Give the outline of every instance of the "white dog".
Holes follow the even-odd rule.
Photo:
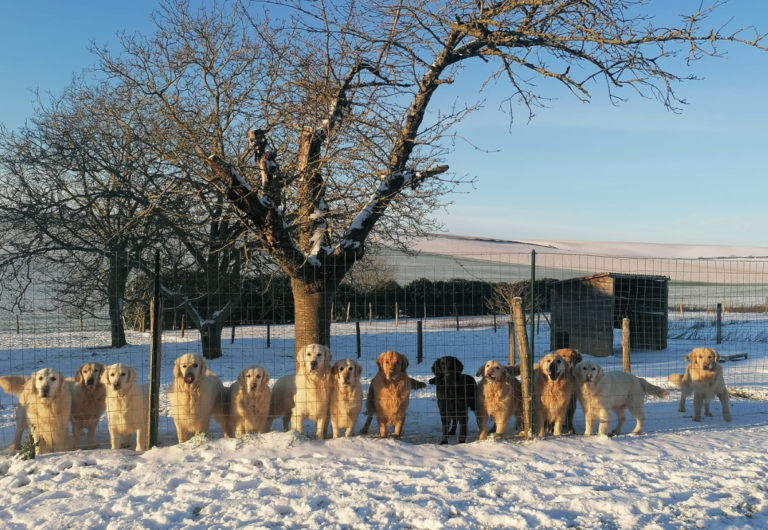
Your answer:
[[[576,383],[580,390],[579,398],[585,417],[585,436],[592,435],[595,418],[599,420],[598,434],[608,434],[610,425],[610,412],[613,411],[618,416],[618,425],[611,431],[611,435],[619,435],[626,420],[625,412],[627,407],[637,423],[633,433],[637,434],[641,433],[645,417],[644,402],[646,393],[662,398],[668,397],[668,393],[662,389],[630,373],[615,371],[605,372],[600,365],[593,361],[588,360],[578,363],[573,369]]]
[[[269,431],[269,412],[271,393],[268,383],[269,375],[264,367],[256,366],[248,366],[241,371],[237,379],[227,390],[230,407],[229,430],[235,436],[240,436],[247,433],[264,433]]]
[[[703,403],[705,416],[711,417],[710,403],[716,395],[721,402],[723,418],[727,423],[732,421],[729,403],[729,394],[724,381],[723,370],[719,363],[719,353],[711,348],[696,348],[683,358],[691,363],[686,367],[685,374],[671,374],[668,379],[681,389],[681,397],[678,412],[685,412],[685,402],[688,396],[693,394],[693,421],[701,421],[701,409]]]
[[[30,379],[23,376],[7,376],[0,378],[0,386],[5,391],[19,397],[19,401],[16,411],[16,432],[13,448],[20,449],[22,432],[27,429],[31,430],[37,453],[42,454],[68,450],[70,446],[69,441],[69,424],[71,412],[71,395],[65,377],[59,371],[49,368],[45,368],[33,373]]]
[[[101,378],[102,383],[106,386],[106,407],[111,446],[113,450],[130,447],[130,437],[136,432],[136,451],[146,451],[148,421],[147,398],[148,394],[147,385],[139,384],[137,371],[129,365],[118,363],[105,368]]]
[[[328,417],[330,397],[333,383],[331,377],[331,366],[332,354],[328,347],[318,344],[311,344],[299,349],[296,353],[296,376],[285,375],[279,378],[272,390],[270,413],[270,425],[272,419],[282,416],[285,429],[289,420],[293,429],[303,434],[303,421],[308,418],[316,423],[316,437],[323,440]]]
[[[179,444],[187,441],[189,433],[209,433],[212,415],[220,425],[226,439],[230,437],[227,418],[228,414],[225,390],[218,376],[209,370],[205,359],[200,355],[188,353],[176,359],[174,367],[174,379],[168,390],[171,412],[176,427]]]

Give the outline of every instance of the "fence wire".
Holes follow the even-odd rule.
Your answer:
[[[435,375],[444,368],[437,360],[454,356],[460,363],[460,372],[483,384],[491,360],[503,366],[519,362],[520,349],[511,322],[511,300],[522,297],[534,368],[555,348],[574,348],[606,372],[622,372],[626,363],[621,333],[627,318],[630,372],[666,393],[664,397],[645,391],[643,431],[685,431],[767,423],[768,411],[768,276],[765,261],[756,259],[654,259],[562,254],[546,249],[538,253],[532,270],[530,254],[381,255],[357,268],[335,289],[329,344],[332,361],[322,372],[344,358],[358,363],[363,404],[357,414],[353,394],[346,415],[354,414],[352,431],[358,435],[374,402],[367,399],[374,379],[387,361],[379,360],[384,352],[395,351],[405,356],[410,388],[401,439],[424,444],[445,441],[440,413],[459,429],[446,440],[452,444],[460,440],[465,406],[474,406],[468,413],[466,441],[476,440],[481,432],[475,417],[484,403],[477,393],[468,404]],[[71,400],[68,448],[146,448],[147,418],[150,362],[152,277],[144,263],[135,262],[122,288],[76,293],[69,278],[41,274],[22,292],[3,291],[0,297],[0,381],[6,392],[0,394],[0,444],[22,446],[30,426],[40,421],[38,408],[66,392]],[[294,304],[290,279],[272,267],[254,271],[234,260],[240,269],[212,277],[198,272],[180,273],[165,263],[161,269],[162,305],[158,445],[173,445],[209,424],[212,438],[284,428],[272,399],[272,417],[263,400],[285,395],[286,376],[296,376],[287,394],[306,400],[327,400],[322,412],[330,419],[330,394],[303,388],[312,361],[323,364],[316,351],[302,368],[295,358]],[[709,412],[695,421],[694,395],[687,398],[685,412],[680,412],[680,381],[672,374],[685,374],[690,363],[684,357],[700,347],[716,350],[729,398],[732,423],[716,394]],[[185,388],[195,383],[215,395],[205,412],[184,405]],[[37,425],[38,452],[63,449],[53,425]],[[585,433],[584,409],[577,405],[572,427],[577,436]],[[59,390],[54,381],[35,383],[54,372],[67,379]],[[306,419],[301,425],[306,436],[317,436],[316,422]],[[515,439],[515,414],[521,411],[512,407],[506,435]],[[375,413],[368,436],[379,436]],[[636,422],[629,417],[623,433],[633,430]],[[20,402],[27,415],[21,418],[16,410]],[[616,416],[611,412],[610,430],[616,426]],[[545,436],[557,430],[548,422]],[[89,376],[94,369],[104,371],[96,378]],[[506,383],[518,392],[517,380]]]

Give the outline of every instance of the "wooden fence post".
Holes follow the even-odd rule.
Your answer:
[[[515,337],[514,322],[513,317],[511,314],[508,323],[508,364],[513,367],[516,363],[516,348]]]
[[[528,339],[525,324],[525,316],[522,298],[516,297],[513,302],[514,323],[520,360],[520,377],[522,389],[524,426],[522,431],[527,438],[531,439],[533,436],[533,397],[531,391],[531,385],[533,373],[530,368],[532,363],[531,354],[528,348]]]
[[[622,335],[623,371],[627,373],[631,373],[630,346],[630,322],[629,318],[623,318],[622,323]]]
[[[155,258],[154,291],[154,295],[150,305],[151,338],[150,349],[149,384],[147,430],[147,448],[151,449],[157,445],[159,436],[159,401],[161,357],[161,337],[163,324],[162,319],[163,313],[160,295],[160,258],[159,251],[156,251]]]

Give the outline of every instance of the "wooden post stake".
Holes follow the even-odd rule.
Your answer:
[[[184,338],[185,334],[185,314],[183,313],[181,317],[181,338]]]
[[[533,397],[531,391],[531,385],[533,373],[530,369],[531,364],[530,359],[530,353],[528,349],[528,339],[525,324],[525,316],[522,298],[516,297],[513,301],[514,323],[520,360],[520,378],[522,389],[524,427],[522,431],[527,438],[533,439],[533,418],[532,414],[533,408]]]
[[[510,319],[508,322],[508,364],[513,367],[516,363],[516,347],[515,340],[514,323],[512,315],[510,315]]]
[[[159,251],[156,251],[155,258],[154,289],[153,298],[150,304],[150,321],[151,331],[150,354],[149,381],[147,440],[147,448],[151,449],[157,445],[159,438],[159,404],[161,357],[161,350],[162,342],[161,337],[163,325],[163,312],[160,294],[160,258]]]
[[[16,333],[19,334],[20,334],[20,322],[19,315],[16,315]]]
[[[346,315],[346,323],[350,322],[349,321],[350,316],[351,302],[348,302],[347,306]]]
[[[369,326],[372,326],[372,303],[369,302]]]
[[[399,321],[399,313],[398,304],[399,303],[395,302],[395,327],[398,327]]]
[[[267,327],[266,329],[267,333],[266,342],[266,347],[269,348],[270,348],[271,341],[270,332],[270,325],[271,324],[267,323]]]
[[[622,342],[623,364],[623,371],[631,374],[630,346],[630,322],[628,318],[623,318],[622,323]]]

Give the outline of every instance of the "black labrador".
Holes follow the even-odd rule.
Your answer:
[[[462,373],[464,367],[460,360],[453,356],[443,356],[434,362],[431,369],[435,376],[427,382],[436,386],[437,400],[442,422],[442,437],[441,444],[448,444],[448,435],[455,435],[457,423],[459,427],[458,443],[464,443],[467,437],[468,415],[468,408],[476,413],[476,397],[477,385],[475,380],[472,376]]]

